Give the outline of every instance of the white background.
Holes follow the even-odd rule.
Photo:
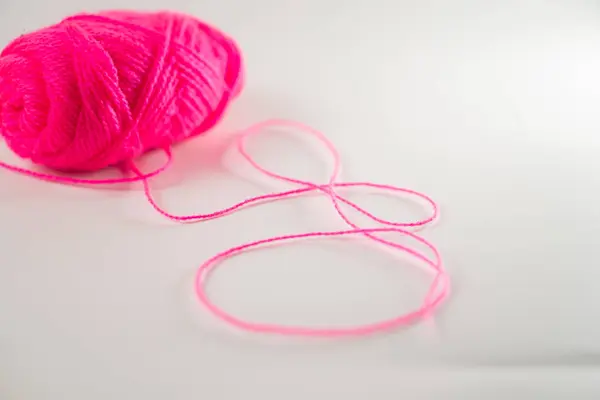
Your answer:
[[[157,182],[161,203],[171,211],[185,213],[210,211],[259,193],[285,188],[228,162],[227,132],[270,117],[293,118],[321,129],[340,147],[346,180],[369,180],[414,188],[432,195],[442,206],[442,218],[423,234],[439,246],[454,283],[453,297],[432,320],[390,334],[351,340],[291,340],[246,334],[225,328],[203,311],[194,298],[193,278],[197,265],[215,253],[237,244],[273,235],[340,228],[326,199],[313,198],[269,204],[205,223],[182,226],[167,223],[154,213],[139,190],[91,189],[54,185],[0,172],[0,398],[4,400],[55,399],[363,399],[504,399],[510,396],[526,399],[591,399],[600,397],[600,287],[598,261],[600,170],[600,7],[596,1],[356,0],[351,1],[219,0],[58,0],[54,2],[3,0],[0,6],[0,43],[76,12],[112,8],[171,8],[193,14],[222,28],[238,40],[247,62],[247,87],[222,124],[208,136],[177,147],[175,168]],[[225,263],[211,281],[209,292],[222,307],[248,319],[285,323],[340,324],[367,322],[411,309],[425,290],[427,277],[413,267],[353,242],[319,241],[254,252]],[[253,139],[251,149],[261,161],[280,172],[321,181],[326,178],[327,161],[304,136],[272,132]],[[391,198],[353,193],[352,198],[383,216],[398,219],[419,216],[419,208]],[[4,147],[1,158],[18,162]]]

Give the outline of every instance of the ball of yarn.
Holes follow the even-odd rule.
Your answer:
[[[207,131],[218,122],[230,102],[241,90],[243,79],[241,54],[234,41],[214,28],[190,16],[169,12],[153,12],[108,11],[96,14],[80,14],[65,19],[59,23],[19,37],[7,46],[0,55],[0,131],[7,144],[16,154],[37,164],[63,171],[90,171],[121,164],[155,148],[164,147]]]

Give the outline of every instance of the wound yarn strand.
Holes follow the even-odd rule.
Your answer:
[[[69,17],[57,24],[17,38],[0,53],[0,132],[8,145],[16,154],[37,164],[63,172],[92,172],[114,166],[134,176],[98,180],[49,174],[0,162],[1,168],[38,179],[62,184],[101,185],[141,182],[148,202],[158,213],[176,222],[191,223],[221,217],[251,205],[318,192],[328,196],[335,211],[348,228],[341,230],[298,233],[258,240],[225,250],[201,264],[196,273],[195,288],[199,302],[216,317],[231,325],[247,331],[285,335],[330,337],[365,335],[412,323],[433,313],[450,294],[450,280],[443,267],[439,252],[433,244],[409,229],[427,226],[438,217],[438,205],[425,194],[406,188],[368,182],[339,182],[340,157],[333,144],[319,131],[300,123],[286,120],[268,120],[246,128],[237,135],[237,150],[251,167],[268,177],[296,186],[295,189],[255,196],[211,213],[191,215],[175,215],[160,207],[152,195],[150,180],[168,169],[172,162],[172,145],[205,133],[220,121],[229,104],[243,89],[242,56],[234,41],[218,30],[190,16],[169,12],[106,11],[98,14],[82,14]],[[406,314],[368,324],[344,327],[312,327],[280,325],[245,321],[222,310],[209,299],[204,288],[206,274],[228,258],[262,246],[309,238],[341,237],[361,236],[370,241],[405,254],[427,267],[434,277],[420,307]],[[327,148],[333,160],[333,169],[327,183],[320,184],[281,175],[262,167],[246,150],[245,143],[248,138],[272,127],[292,128],[313,136]],[[383,219],[341,195],[338,190],[365,188],[408,195],[428,205],[432,211],[425,219],[402,222]],[[161,149],[167,157],[161,166],[149,172],[141,172],[134,160],[153,149]],[[413,248],[382,237],[383,233],[394,233],[407,237],[428,249],[431,257]],[[380,226],[363,228],[350,218],[345,209],[350,209]]]

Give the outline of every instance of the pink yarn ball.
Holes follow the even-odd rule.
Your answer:
[[[121,11],[109,11],[93,15],[83,14],[70,17],[57,24],[17,38],[0,53],[0,131],[8,146],[19,156],[50,168],[67,171],[90,171],[121,164],[155,148],[163,147],[207,131],[218,122],[230,102],[241,90],[243,79],[241,54],[234,41],[215,29],[192,17],[169,12],[148,13]]]

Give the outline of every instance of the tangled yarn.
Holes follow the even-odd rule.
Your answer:
[[[48,174],[0,162],[0,167],[39,179],[70,184],[108,184],[139,181],[143,184],[145,196],[154,209],[167,218],[180,222],[196,222],[224,216],[251,204],[297,196],[312,192],[320,192],[329,197],[335,210],[347,227],[343,230],[300,233],[268,238],[237,246],[219,253],[202,264],[198,270],[195,283],[198,299],[212,314],[226,322],[244,330],[288,335],[323,336],[365,335],[407,324],[430,315],[450,294],[449,279],[435,245],[410,230],[432,223],[438,216],[437,204],[426,195],[409,189],[368,182],[338,182],[340,159],[335,147],[321,132],[296,122],[272,120],[256,124],[240,132],[237,141],[237,149],[251,167],[272,178],[297,186],[295,189],[253,197],[212,213],[178,216],[161,208],[151,194],[150,179],[168,168],[172,159],[171,147],[174,143],[206,132],[220,120],[230,101],[236,97],[243,85],[241,55],[234,42],[224,34],[191,17],[169,12],[150,13],[110,11],[94,15],[75,15],[57,24],[20,37],[7,46],[0,55],[0,132],[8,145],[17,155],[36,164],[62,171],[92,172],[111,166],[122,168],[128,175],[122,178],[101,180]],[[319,327],[287,326],[245,321],[227,313],[211,302],[204,289],[206,273],[227,258],[259,246],[312,237],[334,237],[359,235],[386,247],[403,252],[427,267],[434,277],[421,306],[414,311],[385,320],[364,325],[344,327]],[[333,158],[334,167],[329,180],[323,185],[280,175],[259,165],[245,149],[246,139],[267,127],[292,127],[315,137],[325,145]],[[423,220],[404,222],[390,221],[378,217],[341,195],[339,190],[359,187],[395,192],[415,197],[430,207],[431,214]],[[155,171],[141,172],[135,163],[137,157],[152,149],[161,149],[167,156],[167,161]],[[386,232],[395,232],[425,246],[429,255],[379,235]],[[376,227],[363,228],[353,221],[348,211],[361,214],[375,223]]]

